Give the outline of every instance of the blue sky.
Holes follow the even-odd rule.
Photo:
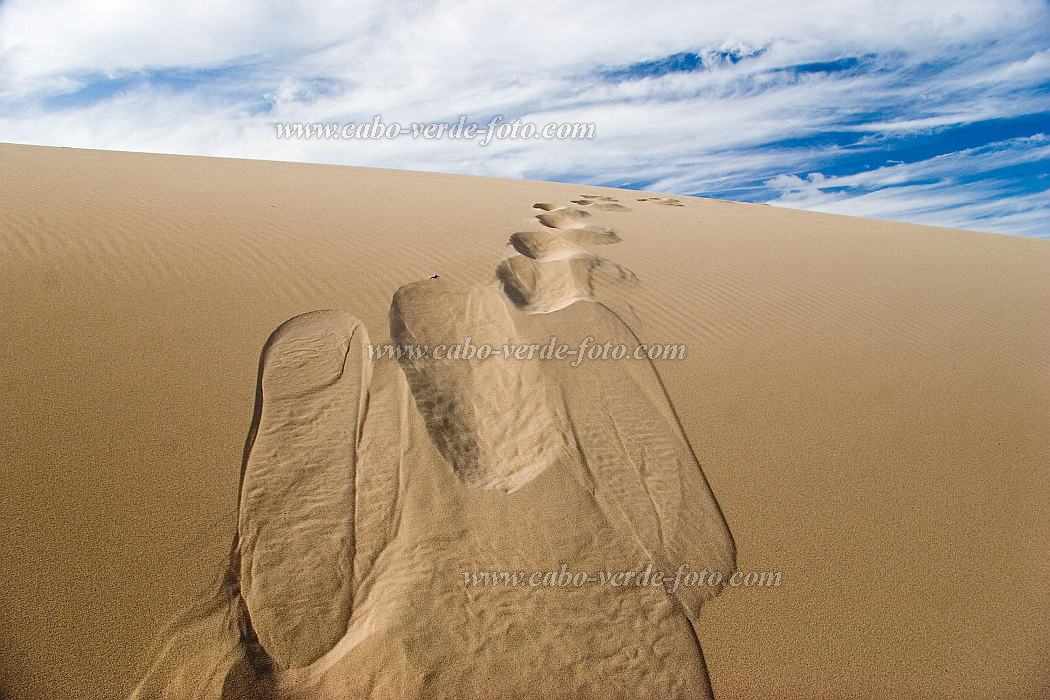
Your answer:
[[[2,0],[0,4],[0,141],[66,146],[317,162],[581,182],[767,203],[772,205],[1050,238],[1050,3],[1040,0],[799,2],[533,2],[522,8],[487,2],[271,2],[260,0],[158,2]],[[494,115],[535,123],[594,122],[592,140],[501,140],[483,146],[467,140],[278,140],[274,122],[360,123],[378,115],[387,123],[487,121]]]

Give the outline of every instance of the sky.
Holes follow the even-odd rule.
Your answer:
[[[0,0],[0,142],[326,163],[574,182],[701,196],[1050,239],[1050,3],[1046,0],[905,0],[642,2],[448,2],[298,1]],[[278,139],[276,123],[362,123],[378,116],[384,124],[455,123],[461,115],[483,127],[496,115],[509,122],[595,124],[591,139],[420,139]]]

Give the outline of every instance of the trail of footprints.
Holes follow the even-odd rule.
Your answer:
[[[613,264],[589,250],[586,246],[599,246],[617,243],[621,240],[612,228],[592,221],[592,213],[580,208],[542,202],[532,205],[541,212],[534,217],[543,226],[542,230],[520,231],[511,235],[509,243],[516,253],[500,263],[495,272],[506,294],[513,303],[527,313],[548,313],[562,309],[579,300],[592,300],[599,277],[622,282],[634,282],[636,277],[629,270]],[[585,195],[574,202],[592,206],[601,206],[604,211],[631,211],[609,196]]]
[[[535,204],[537,229],[512,233],[509,243],[514,252],[496,266],[497,285],[483,284],[464,287],[436,277],[402,287],[394,296],[390,316],[391,337],[396,346],[452,346],[469,337],[474,344],[498,348],[522,343],[512,307],[526,314],[545,314],[563,309],[580,300],[593,300],[598,283],[629,284],[635,281],[633,273],[591,252],[587,247],[609,245],[621,241],[612,228],[594,222],[590,212],[578,207],[543,202]],[[561,456],[566,431],[552,411],[551,388],[535,362],[434,361],[405,356],[400,363],[432,441],[463,483],[507,494],[520,488],[550,467]],[[582,196],[579,201],[603,205],[605,211],[630,211],[608,196]]]
[[[539,227],[513,233],[508,241],[514,252],[498,264],[495,275],[499,285],[459,286],[437,277],[404,286],[395,294],[390,315],[391,338],[397,346],[452,346],[471,336],[474,343],[498,348],[523,342],[507,301],[526,315],[547,314],[562,310],[581,300],[596,301],[597,290],[634,284],[638,280],[633,273],[590,250],[622,241],[613,228],[595,221],[591,210],[614,212],[632,211],[613,197],[586,193],[571,201],[575,206],[540,201],[533,205]],[[552,465],[559,457],[559,439],[568,432],[559,428],[559,417],[550,413],[549,388],[533,362],[436,362],[407,356],[400,362],[432,441],[464,483],[507,494],[522,487]],[[679,202],[665,198],[650,198],[658,203]]]
[[[328,310],[297,316],[276,329],[264,350],[261,365],[261,411],[257,411],[241,485],[241,513],[234,567],[256,639],[281,669],[305,667],[327,653],[344,632],[351,614],[351,592],[390,537],[385,524],[396,510],[399,476],[381,471],[374,435],[388,435],[385,429],[364,430],[364,420],[382,420],[383,409],[400,405],[395,395],[411,395],[432,442],[463,484],[487,491],[509,493],[517,491],[564,457],[574,430],[569,424],[576,409],[579,423],[600,423],[601,416],[588,413],[589,397],[581,408],[561,397],[557,383],[534,362],[436,361],[410,354],[398,357],[399,368],[367,361],[368,332],[348,313]],[[393,297],[389,315],[391,339],[395,345],[432,348],[465,342],[497,348],[522,342],[520,314],[550,314],[581,300],[595,300],[599,282],[619,286],[636,282],[635,274],[590,250],[622,241],[613,228],[595,221],[592,211],[616,213],[632,211],[609,195],[581,195],[570,204],[534,203],[536,227],[510,235],[512,254],[497,265],[494,283],[462,286],[436,276],[401,287]],[[310,616],[309,625],[283,615],[289,600]],[[333,498],[329,487],[345,474],[358,475]],[[305,511],[316,514],[305,526],[294,520]],[[595,456],[607,450],[600,441],[587,447]],[[664,441],[669,445],[688,444],[676,433]],[[369,494],[367,510],[356,512],[362,494]],[[601,424],[578,439],[613,429]],[[666,198],[644,198],[659,204],[682,205]],[[355,460],[363,458],[376,463],[362,470]],[[707,509],[719,519],[717,505]]]
[[[496,284],[458,285],[437,276],[401,287],[394,296],[389,314],[391,340],[400,347],[451,346],[468,338],[496,349],[520,341],[511,306],[529,315],[554,313],[582,300],[594,301],[600,286],[620,287],[637,282],[635,274],[595,253],[592,249],[621,242],[613,227],[596,222],[592,211],[619,213],[632,211],[611,196],[584,193],[567,205],[546,202],[534,203],[536,228],[513,233],[508,240],[513,253],[498,264],[495,271]],[[433,442],[464,483],[499,492],[515,491],[547,468],[558,456],[556,417],[549,414],[544,390],[520,390],[543,384],[533,363],[437,362],[408,355],[398,361]],[[358,342],[368,343],[367,334],[352,317],[341,312],[326,312],[336,320],[320,315],[300,317],[299,349],[285,360],[290,368],[315,362],[333,323],[353,324]],[[276,464],[286,457],[256,450],[249,461],[244,493],[250,499],[255,474],[264,484],[273,480],[265,474],[290,468]],[[681,206],[676,200],[656,197],[638,200]],[[325,462],[327,447],[309,444],[320,452],[316,461]],[[278,362],[265,362],[264,370],[276,368]],[[293,370],[287,381],[301,381]],[[267,438],[265,429],[258,440]]]

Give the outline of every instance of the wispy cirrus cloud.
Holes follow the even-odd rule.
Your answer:
[[[771,204],[858,216],[877,216],[957,227],[988,222],[1008,225],[1016,234],[1046,237],[1046,223],[1050,218],[1050,181],[1045,166],[1050,157],[1050,137],[1041,134],[1033,137],[1022,137],[932,157],[922,161],[894,164],[862,172],[829,177],[817,171],[804,176],[780,175],[765,183],[769,189],[781,193]]]
[[[0,4],[0,141],[338,163],[586,182],[703,195],[1050,238],[1046,135],[1050,130],[1050,9],[1043,0],[961,1],[950,7],[926,0],[903,2],[700,3],[540,2],[521,8],[481,2],[248,2],[139,3],[128,0],[37,1],[9,0]],[[410,139],[363,141],[277,140],[274,122],[361,122],[380,114],[385,122],[453,122],[461,114],[481,123],[496,115],[533,122],[595,122],[598,134],[590,141],[507,140],[480,147],[476,141]]]

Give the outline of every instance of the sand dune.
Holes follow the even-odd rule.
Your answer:
[[[0,156],[1,446],[4,460],[1,691],[12,698],[85,697],[651,697],[1045,697],[1050,689],[1044,652],[1050,633],[1046,609],[1050,384],[1050,247],[1039,241],[679,197],[556,184],[306,165],[4,146]],[[597,343],[685,345],[685,360],[416,362],[369,356],[368,344],[451,342],[463,336],[495,344]],[[781,572],[781,587],[502,587],[465,585],[465,571],[638,571],[653,567]]]

